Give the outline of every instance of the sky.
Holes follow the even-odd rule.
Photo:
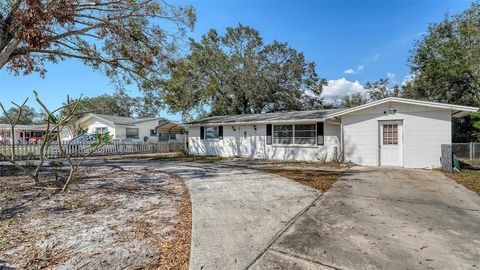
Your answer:
[[[226,27],[242,24],[250,26],[258,30],[267,43],[276,40],[287,43],[296,50],[304,52],[306,59],[316,63],[319,76],[328,80],[330,84],[323,90],[326,98],[336,95],[361,91],[366,82],[388,77],[392,83],[401,83],[409,76],[408,57],[415,41],[422,37],[430,23],[441,21],[446,13],[455,14],[469,7],[472,1],[433,1],[319,1],[275,1],[271,0],[253,1],[221,1],[183,0],[175,3],[191,5],[196,9],[197,21],[194,30],[187,35],[197,40],[213,27],[223,34]],[[47,77],[43,79],[37,74],[26,76],[15,76],[4,69],[0,71],[0,101],[8,106],[11,101],[21,102],[26,97],[32,98],[32,91],[37,90],[45,101],[46,105],[52,108],[60,106],[68,94],[72,97],[77,97],[81,94],[91,97],[103,94],[111,94],[114,90],[109,79],[102,74],[92,70],[76,60],[68,60],[57,64],[47,64]],[[180,115],[161,110],[160,115],[173,120],[180,120]],[[139,95],[138,91],[132,88],[130,94]],[[33,101],[29,101],[29,105],[38,108]]]

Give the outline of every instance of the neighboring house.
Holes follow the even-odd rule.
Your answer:
[[[441,166],[441,144],[451,144],[451,118],[464,117],[479,108],[391,97],[349,109],[339,110],[300,111],[228,116],[217,116],[185,124],[188,134],[189,153],[195,155],[217,155],[227,157],[237,156],[241,157],[312,161],[340,159],[361,165],[378,166],[397,166],[413,168],[433,168]]]
[[[160,125],[156,127],[156,131],[159,136],[159,141],[177,141],[184,142],[185,136],[185,130],[182,126],[177,123],[173,122],[165,122],[160,124]]]
[[[41,125],[16,125],[14,131],[14,136],[17,143],[29,143],[31,138],[37,138],[35,139],[41,138],[45,135],[47,127],[46,123]],[[12,141],[11,127],[10,124],[0,124],[0,144],[11,143]],[[68,132],[64,131],[61,135],[62,140],[69,140],[71,136],[70,136]]]
[[[168,121],[161,117],[149,118],[139,118],[123,117],[100,114],[89,114],[77,121],[77,125],[78,125],[87,131],[87,133],[102,133],[109,132],[113,139],[118,140],[122,140],[143,141],[146,139],[149,141],[158,141],[158,135],[156,131],[156,127],[163,123]]]

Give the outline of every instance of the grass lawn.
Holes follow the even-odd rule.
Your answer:
[[[189,162],[208,163],[212,163],[224,161],[238,161],[238,165],[252,166],[252,168],[257,168],[254,166],[279,167],[279,168],[286,167],[293,167],[306,168],[310,167],[315,168],[321,168],[344,169],[351,167],[353,164],[349,163],[333,162],[308,162],[304,161],[282,160],[255,159],[253,158],[229,157],[211,156],[192,156],[186,155],[182,152],[173,152],[169,153],[162,153],[152,156],[139,156],[138,159],[159,160],[165,160]]]
[[[480,160],[475,160],[461,159],[460,163],[462,170],[461,172],[445,173],[448,177],[454,180],[460,184],[473,191],[480,195]]]
[[[480,171],[466,170],[464,170],[460,172],[450,173],[445,173],[448,177],[452,179],[466,187],[466,188],[471,190],[475,192],[479,195],[480,195]]]
[[[219,161],[226,159],[225,158],[218,156],[187,156],[180,152],[172,152],[174,153],[169,153],[161,154],[148,158],[150,160],[169,160],[187,162],[212,163]]]
[[[312,170],[304,169],[292,169],[271,168],[267,168],[258,170],[279,175],[283,177],[288,178],[295,181],[318,190],[325,192],[330,189],[335,182],[342,176],[343,172],[335,171]]]

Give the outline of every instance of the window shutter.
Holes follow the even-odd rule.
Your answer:
[[[317,122],[317,145],[324,145],[324,122]]]
[[[267,145],[271,145],[272,143],[272,124],[267,124],[266,127],[266,143]]]
[[[219,138],[221,141],[223,138],[223,126],[219,126],[218,128],[218,132]]]
[[[200,129],[200,139],[203,140],[205,136],[205,130],[204,126],[201,126]]]

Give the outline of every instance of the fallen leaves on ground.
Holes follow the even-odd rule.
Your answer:
[[[342,172],[333,171],[315,170],[293,169],[266,168],[259,171],[262,171],[279,175],[286,178],[296,181],[302,184],[313,188],[325,192],[330,189],[335,182],[342,176]]]
[[[460,172],[450,173],[445,173],[448,177],[452,179],[466,187],[466,188],[471,190],[475,192],[480,195],[480,171],[464,170]]]
[[[55,181],[49,171],[45,171],[42,175],[40,184],[34,185],[28,177],[14,174],[0,176],[0,257],[9,266],[20,268],[54,268],[60,266],[64,268],[115,269],[188,269],[191,231],[191,211],[190,200],[183,180],[156,168],[107,166],[82,168],[68,192],[59,192],[62,183]]]

